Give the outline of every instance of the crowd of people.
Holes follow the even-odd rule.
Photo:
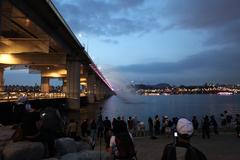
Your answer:
[[[148,130],[143,122],[138,120],[137,117],[131,116],[126,119],[122,116],[123,117],[112,118],[112,122],[107,116],[103,118],[101,114],[97,119],[98,120],[92,119],[93,120],[85,119],[80,125],[75,121],[71,119],[67,129],[67,134],[74,139],[77,135],[77,130],[78,124],[81,131],[81,137],[89,137],[93,150],[97,139],[99,140],[103,137],[106,146],[106,150],[113,152],[113,146],[116,145],[115,139],[117,135],[120,139],[121,136],[118,135],[125,135],[132,140],[136,136],[150,136],[151,139],[156,139],[159,135],[164,135],[172,138],[174,131],[177,131],[177,125],[179,121],[179,117],[174,117],[171,119],[167,116],[163,116],[155,115],[154,118],[150,117],[148,119]],[[209,115],[211,116],[206,115],[200,119],[195,116],[193,116],[191,121],[192,127],[191,135],[197,135],[201,134],[203,139],[207,138],[208,140],[210,137],[210,131],[213,134],[218,135],[221,130],[220,128],[226,129],[231,128],[234,126],[237,132],[237,136],[240,137],[239,133],[240,131],[240,117],[238,113],[234,116],[231,115],[226,111],[223,112],[224,117],[221,116],[221,122],[217,121],[214,115]]]
[[[153,139],[160,135],[165,135],[168,137],[170,137],[176,127],[178,121],[178,117],[174,117],[171,119],[167,116],[162,116],[162,119],[157,114],[154,118],[150,117],[148,119],[148,131],[143,121],[140,121],[135,117],[130,116],[126,121],[124,116],[115,118],[113,118],[111,122],[107,116],[104,120],[101,115],[97,120],[93,119],[92,120],[86,119],[78,127],[78,122],[71,119],[67,128],[67,134],[72,137],[75,138],[77,135],[78,130],[81,130],[81,136],[85,137],[90,136],[94,141],[98,138],[103,136],[108,147],[109,141],[109,132],[112,132],[118,128],[119,124],[125,126],[133,137],[138,136],[144,136],[149,135]],[[210,133],[211,129],[215,135],[219,135],[219,128],[231,128],[235,126],[238,138],[239,136],[240,129],[240,117],[237,113],[235,117],[230,115],[227,111],[224,111],[224,114],[221,114],[221,119],[220,126],[214,115],[209,116],[205,115],[202,119],[198,120],[196,116],[193,116],[191,121],[193,125],[194,131],[196,133],[202,133],[202,139],[210,138]]]
[[[12,118],[13,125],[13,129],[15,129],[15,133],[12,138],[13,141],[20,141],[24,140],[36,142],[42,142],[44,145],[46,150],[45,151],[46,155],[50,157],[54,155],[55,151],[54,147],[56,139],[64,136],[64,129],[65,123],[64,125],[65,117],[59,112],[61,111],[57,108],[52,106],[50,107],[39,107],[39,106],[35,104],[31,104],[27,99],[26,101],[19,103],[15,104],[13,108],[12,107],[13,115],[13,120]]]
[[[102,115],[99,115],[97,119],[98,120],[93,119],[90,121],[87,119],[83,120],[83,121],[80,126],[81,133],[81,137],[85,137],[88,139],[92,149],[94,149],[96,142],[97,138],[99,141],[101,147],[101,140],[104,139],[105,147],[106,151],[111,152],[109,153],[114,153],[113,155],[117,156],[121,155],[121,157],[132,155],[133,156],[136,154],[135,151],[132,138],[133,135],[136,136],[135,129],[134,130],[135,125],[134,118],[128,117],[130,118],[126,121],[125,122],[124,117],[120,117],[114,118],[111,122],[107,116],[103,119]],[[71,118],[70,122],[67,127],[66,131],[67,135],[75,139],[79,136],[77,136],[78,128],[78,123],[72,119]],[[124,149],[117,148],[117,144],[121,141],[122,147]],[[127,153],[123,151],[128,151],[128,153]]]
[[[126,119],[123,116],[115,117],[110,120],[107,116],[103,118],[101,114],[95,119],[85,119],[81,122],[71,119],[67,123],[63,116],[60,114],[59,110],[53,107],[40,108],[29,103],[29,101],[22,103],[15,107],[22,108],[22,112],[15,117],[20,124],[21,132],[17,132],[14,138],[16,140],[23,139],[33,141],[40,141],[44,143],[47,149],[48,155],[51,156],[54,154],[54,140],[58,138],[58,137],[67,136],[71,137],[77,140],[81,138],[86,138],[93,149],[94,149],[97,140],[101,142],[103,138],[106,150],[115,155],[128,155],[135,156],[136,154],[133,142],[133,137],[140,136],[150,136],[151,139],[155,139],[164,134],[167,137],[173,137],[175,131],[177,131],[179,119],[178,117],[169,118],[168,116],[163,116],[155,115],[154,118],[150,117],[148,119],[148,129],[143,121],[139,121],[136,116],[131,116]],[[191,124],[192,126],[191,135],[195,133],[201,133],[203,138],[210,138],[210,130],[212,130],[214,134],[219,135],[219,127],[224,128],[230,128],[234,124],[237,132],[237,136],[240,137],[240,115],[232,116],[225,110],[224,113],[220,115],[221,120],[219,125],[214,115],[209,116],[207,115],[200,120],[195,116],[192,117]],[[119,149],[119,142],[121,142],[123,149]],[[129,153],[122,152],[127,149]],[[183,132],[178,131],[181,135]],[[21,117],[17,116],[21,115]]]
[[[130,135],[136,136],[137,134],[137,129],[134,128],[138,127],[134,124],[138,123],[134,121],[134,118],[129,117],[129,120],[125,121],[124,117],[120,118],[121,117],[113,118],[112,123],[107,116],[104,120],[100,114],[97,120],[93,119],[91,121],[88,119],[83,120],[83,121],[80,126],[80,128],[78,128],[78,122],[71,119],[67,127],[66,131],[67,135],[71,137],[76,139],[78,131],[79,130],[81,130],[81,136],[84,137],[91,137],[93,144],[94,145],[97,138],[104,138],[106,146],[106,148],[108,148],[110,144],[110,139],[112,134],[124,130],[128,131],[132,134]]]
[[[105,142],[106,146],[106,150],[112,154],[117,157],[125,158],[129,158],[136,157],[136,153],[132,137],[142,135],[137,132],[145,131],[145,127],[143,122],[139,122],[136,117],[130,117],[126,120],[122,117],[113,118],[111,122],[108,117],[102,118],[102,115],[99,115],[97,121],[93,120],[91,122],[87,119],[81,123],[81,133],[83,137],[88,137],[92,140],[93,144],[93,150],[95,143],[94,141],[98,138],[101,144],[101,137],[104,137]],[[160,127],[161,125],[160,118],[156,115],[154,119],[149,118],[149,129],[151,138],[161,134],[167,134],[167,137],[171,135],[173,131],[176,131],[179,135],[174,144],[168,144],[164,150],[162,160],[168,160],[170,155],[176,156],[176,154],[168,154],[178,147],[185,147],[187,151],[187,156],[192,156],[191,159],[193,158],[199,157],[199,160],[207,160],[204,154],[190,144],[190,139],[194,131],[193,123],[183,118],[179,120],[175,117],[173,121],[169,120],[167,116],[164,116],[162,122],[163,124],[161,130]],[[71,120],[68,126],[67,131],[69,136],[73,136],[74,139],[76,135],[76,130],[74,130],[74,134],[72,134],[72,127],[77,127],[77,122],[75,121]],[[185,155],[182,153],[178,154],[178,158],[180,154],[182,158]],[[173,125],[175,127],[173,130]]]
[[[203,139],[207,138],[209,139],[210,138],[210,134],[211,128],[215,135],[219,135],[219,128],[227,129],[234,128],[236,129],[237,136],[240,137],[239,132],[240,134],[240,115],[236,113],[235,118],[226,111],[224,111],[224,114],[221,114],[221,126],[219,125],[217,120],[216,120],[214,115],[210,116],[206,115],[199,120],[198,120],[196,116],[193,116],[191,121],[195,132],[200,132],[202,133],[202,137]],[[149,134],[151,138],[155,138],[156,135],[164,134],[168,136],[172,134],[175,128],[178,121],[178,117],[174,117],[171,119],[168,118],[168,116],[163,116],[161,121],[158,115],[156,115],[153,120],[150,116],[148,122],[149,130]]]

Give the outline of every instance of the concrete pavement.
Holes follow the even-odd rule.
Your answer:
[[[191,141],[193,146],[197,148],[205,154],[208,160],[239,160],[240,158],[240,138],[236,137],[234,132],[223,132],[225,133],[220,133],[220,135],[212,135],[210,139],[202,139],[201,135],[197,135],[193,136]],[[134,142],[136,147],[138,160],[160,160],[162,155],[163,150],[166,144],[172,142],[172,138],[164,136],[159,136],[157,139],[153,140],[148,137],[136,137],[134,138]],[[96,148],[94,149],[99,150],[100,148],[99,143],[98,141]],[[104,149],[105,144],[103,140],[102,141],[102,147],[103,151]]]

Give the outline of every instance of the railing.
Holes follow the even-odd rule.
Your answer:
[[[66,97],[65,93],[50,93],[34,92],[0,92],[0,102],[5,102],[16,101],[20,98],[23,97],[27,97],[28,100],[41,99],[51,99],[60,98],[64,98]]]

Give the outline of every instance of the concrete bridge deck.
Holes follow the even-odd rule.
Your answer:
[[[113,89],[91,58],[83,46],[77,38],[51,1],[13,0],[1,0],[0,7],[0,26],[0,43],[2,47],[0,49],[0,91],[7,91],[5,88],[4,70],[10,70],[27,69],[29,74],[39,74],[41,79],[41,92],[46,93],[50,93],[50,80],[56,78],[62,81],[62,89],[66,96],[69,105],[72,110],[80,110],[80,94],[82,89],[86,93],[91,103],[104,99],[106,97],[114,94]],[[5,94],[1,97],[0,93],[0,98],[4,98]],[[31,98],[36,95],[30,95]],[[26,76],[26,84],[28,82]],[[8,94],[7,100],[10,98]],[[14,94],[10,97],[14,98]]]

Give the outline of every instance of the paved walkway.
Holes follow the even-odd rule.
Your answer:
[[[192,136],[192,145],[199,149],[201,151],[205,154],[208,160],[240,160],[240,138],[237,138],[234,132],[234,131],[233,127],[232,129],[221,129],[220,135],[216,136],[217,135],[212,135],[210,139],[202,139],[202,138],[199,132],[196,136]],[[161,160],[162,153],[165,146],[167,144],[172,142],[172,138],[169,138],[165,136],[159,136],[158,139],[153,140],[148,137],[136,137],[134,138],[134,142],[136,147],[138,160]],[[94,117],[99,114],[100,110],[99,109],[100,106],[102,106],[102,103],[96,103],[98,104],[88,106],[88,108],[86,109],[82,109],[81,112],[81,119],[89,118],[90,119]],[[98,140],[95,150],[100,150],[100,145]],[[104,150],[105,148],[105,144],[103,139],[102,142],[101,149]]]
[[[209,139],[202,139],[200,135],[194,136],[192,139],[192,145],[196,147],[204,153],[208,159],[209,160],[239,160],[240,158],[240,138],[238,138],[233,134],[235,133],[223,133],[217,136],[213,136]],[[163,152],[164,146],[172,141],[172,139],[164,136],[161,136],[157,139],[153,140],[148,137],[138,137],[134,138],[134,142],[136,147],[138,160],[160,160]],[[99,143],[98,142],[96,149],[97,150],[101,149],[100,148]],[[104,143],[102,143],[102,149],[104,149]]]

